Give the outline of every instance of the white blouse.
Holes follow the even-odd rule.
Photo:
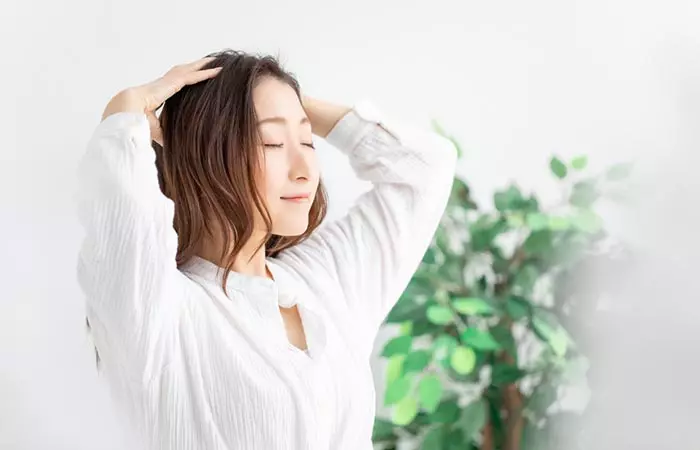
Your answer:
[[[148,450],[187,450],[370,449],[375,410],[375,393],[369,359],[378,329],[415,272],[436,230],[450,194],[457,159],[454,145],[438,135],[392,122],[366,102],[359,102],[333,129],[325,140],[346,154],[357,176],[374,184],[341,218],[321,225],[306,241],[266,261],[275,280],[232,272],[227,281],[228,297],[221,288],[222,274],[212,262],[196,257],[178,269],[175,260],[178,238],[173,228],[174,203],[160,192],[147,118],[142,114],[123,112],[111,115],[97,126],[79,167],[78,213],[86,234],[79,254],[78,279],[86,298],[86,313],[91,325],[91,336],[101,356],[101,371],[114,398],[140,440]],[[279,309],[297,304],[309,349],[307,354],[289,343]]]

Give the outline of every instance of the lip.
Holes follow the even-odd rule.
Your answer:
[[[310,194],[306,193],[308,194],[301,194],[292,196],[282,197],[280,197],[284,200],[308,200],[310,196]]]
[[[309,197],[307,196],[304,196],[300,197],[282,197],[283,200],[298,203],[305,203],[309,201]]]

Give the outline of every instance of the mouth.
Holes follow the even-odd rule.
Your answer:
[[[282,200],[291,201],[291,202],[300,203],[304,203],[309,202],[310,199],[308,194],[304,194],[304,195],[285,197],[281,197]]]

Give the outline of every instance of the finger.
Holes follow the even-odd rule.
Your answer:
[[[189,63],[174,66],[165,74],[178,74],[191,72],[199,70],[207,64],[217,58],[214,57],[205,57]]]
[[[159,105],[185,85],[179,81],[186,74],[197,71],[202,67],[217,58],[213,57],[207,57],[196,60],[190,63],[174,66],[158,79],[141,86],[145,92],[155,86],[158,92],[153,95],[158,97],[153,101],[159,101]],[[163,84],[163,81],[175,83],[174,85]]]
[[[208,63],[216,59],[216,57],[211,56],[213,57],[205,57],[187,64],[185,67],[191,71],[195,71],[199,70],[203,67]]]
[[[183,77],[184,85],[192,85],[211,78],[214,78],[222,69],[220,66],[215,68],[202,70],[194,72],[188,74]]]
[[[162,77],[146,86],[146,106],[147,110],[151,111],[156,109],[172,96],[185,86],[195,84],[215,76],[221,71],[221,67],[217,68],[209,69],[177,75],[171,75]]]

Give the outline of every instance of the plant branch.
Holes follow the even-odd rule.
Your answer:
[[[483,429],[482,438],[482,442],[479,450],[494,450],[494,446],[493,427],[489,418],[488,421]]]

